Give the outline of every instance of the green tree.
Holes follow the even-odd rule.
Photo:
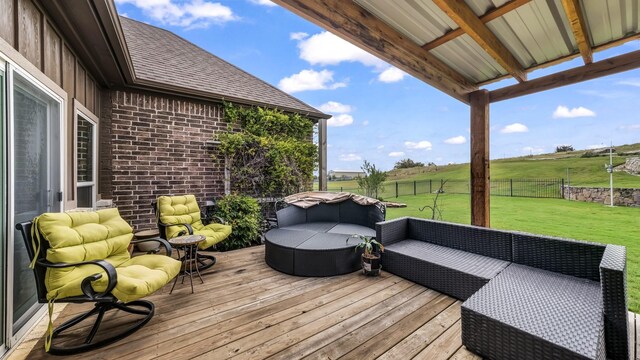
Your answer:
[[[366,196],[374,198],[378,198],[378,194],[382,193],[384,190],[383,182],[387,179],[387,173],[381,170],[377,169],[375,165],[370,163],[366,159],[361,167],[361,168],[364,173],[364,176],[358,176],[356,179],[357,184]]]
[[[416,162],[411,159],[407,158],[408,159],[403,159],[396,162],[394,166],[394,169],[415,168],[413,167],[424,167],[425,165],[424,163],[420,162]]]

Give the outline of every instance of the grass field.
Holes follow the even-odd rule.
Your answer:
[[[627,247],[629,303],[630,311],[640,312],[640,208],[620,207],[611,208],[600,204],[570,201],[558,199],[543,199],[500,197],[491,197],[491,228],[523,231],[532,233],[564,237],[582,240],[623,245]],[[444,194],[439,197],[444,221],[468,224],[470,220],[470,201],[468,195]],[[419,208],[432,203],[433,195],[404,196],[391,200],[406,203],[406,208],[388,208],[387,220],[404,216],[423,217],[431,218],[428,208],[425,212],[420,212]]]

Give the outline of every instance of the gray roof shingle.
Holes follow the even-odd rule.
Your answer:
[[[168,86],[175,90],[183,89],[187,95],[194,91],[213,98],[260,106],[275,107],[282,110],[296,112],[313,117],[328,117],[327,115],[254,76],[225,61],[169,31],[120,16],[121,24],[135,73],[136,80],[154,84],[160,87]]]

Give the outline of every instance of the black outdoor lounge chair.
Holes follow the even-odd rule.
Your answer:
[[[80,303],[95,303],[95,308],[76,316],[50,331],[44,347],[52,355],[70,355],[93,350],[118,341],[134,333],[150,321],[154,314],[154,303],[140,299],[158,290],[175,277],[180,269],[180,262],[171,258],[171,247],[165,240],[157,238],[132,241],[133,235],[131,227],[120,217],[117,209],[108,209],[95,212],[77,213],[47,213],[40,216],[33,222],[18,223],[15,228],[21,232],[33,269],[39,303],[50,303],[49,314],[51,318],[53,302]],[[108,335],[101,336],[99,330],[106,313],[112,310],[121,310],[141,317],[122,330],[116,331],[112,328],[107,331]],[[143,255],[130,258],[127,245],[155,240],[165,247],[167,256],[157,255]],[[85,338],[72,339],[61,346],[55,345],[58,336],[95,315],[96,319]],[[139,286],[142,280],[146,286]],[[136,270],[131,272],[130,266]]]

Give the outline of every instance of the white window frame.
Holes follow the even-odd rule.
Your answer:
[[[77,206],[78,204],[78,188],[83,187],[92,186],[92,206],[89,208],[94,210],[97,202],[97,185],[98,148],[98,143],[99,121],[98,117],[81,104],[78,100],[74,99],[74,129],[73,133],[74,141],[73,145],[74,151],[74,181],[75,186],[74,188],[75,194],[74,199]],[[78,125],[78,118],[80,117],[92,124],[94,127],[92,143],[92,181],[78,182],[78,151],[77,147]]]

